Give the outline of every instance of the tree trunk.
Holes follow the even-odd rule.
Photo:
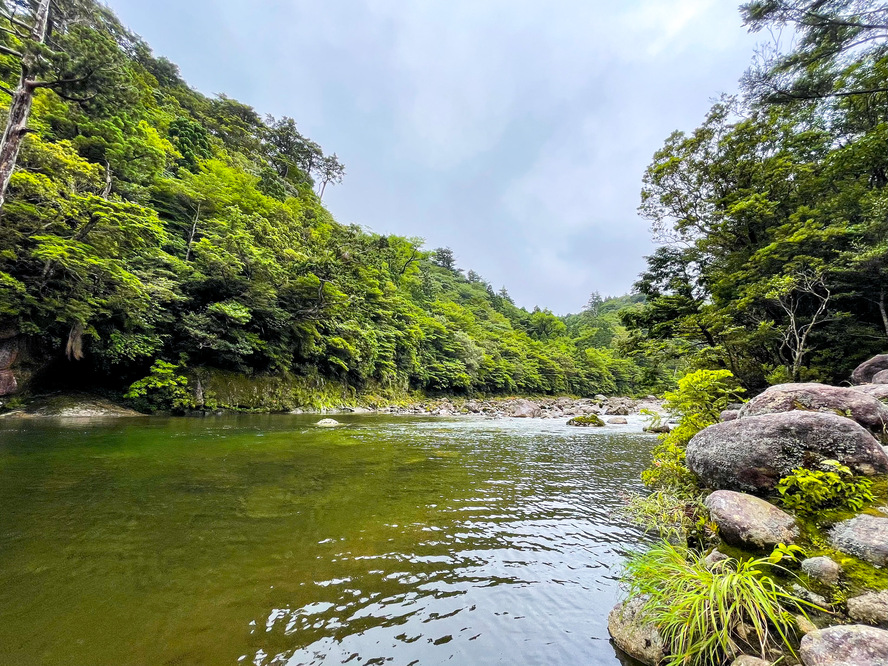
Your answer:
[[[885,331],[887,337],[888,335],[888,310],[886,310],[886,296],[885,289],[886,288],[882,287],[880,293],[879,308]]]
[[[28,123],[32,107],[34,93],[36,89],[36,79],[31,76],[31,71],[36,63],[36,57],[32,54],[26,54],[22,60],[20,81],[11,101],[7,123],[3,136],[0,140],[0,210],[4,204],[11,176],[15,168],[23,140],[28,130]],[[33,41],[43,44],[46,37],[51,0],[40,0],[35,13],[34,24],[30,37]]]

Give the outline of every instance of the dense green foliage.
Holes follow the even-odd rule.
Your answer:
[[[645,553],[631,557],[626,566],[626,579],[631,596],[641,595],[645,597],[643,612],[647,619],[657,625],[670,653],[665,663],[669,666],[689,665],[708,666],[728,663],[737,656],[754,651],[766,659],[769,646],[783,645],[793,651],[794,620],[789,611],[799,612],[807,603],[781,588],[767,573],[772,563],[769,558],[742,560],[727,559],[710,568],[704,561],[702,554],[664,542]]]
[[[686,446],[692,437],[705,428],[718,422],[721,413],[732,403],[739,401],[743,389],[736,386],[732,373],[727,370],[699,370],[688,374],[678,381],[677,389],[666,393],[664,407],[678,422],[677,426],[667,434],[661,435],[659,444],[654,448],[652,465],[642,473],[642,480],[651,488],[666,489],[673,493],[693,495],[697,488],[696,479],[687,467],[685,461]]]
[[[251,375],[287,375],[335,382],[350,389],[388,392],[633,394],[667,385],[669,369],[641,354],[633,361],[619,351],[626,337],[617,312],[642,298],[594,299],[583,313],[561,319],[546,311],[516,308],[505,290],[496,291],[472,271],[464,275],[449,250],[425,251],[420,239],[380,235],[337,223],[320,202],[325,187],[342,181],[344,166],[301,133],[291,118],[262,118],[254,109],[227,97],[207,98],[186,86],[172,63],[158,58],[105,9],[87,0],[79,2],[76,26],[57,25],[54,34],[84,67],[115,74],[95,80],[95,96],[75,102],[49,89],[37,90],[27,139],[11,184],[0,227],[0,329],[20,333],[37,368],[52,367],[45,376],[67,375],[124,389],[134,382],[131,396],[177,405],[177,395],[159,397],[165,381],[157,373],[173,365],[181,377],[198,368],[218,368]],[[0,78],[14,88],[18,70],[15,57],[0,55]],[[4,32],[9,45],[18,38]]]
[[[649,299],[643,308],[624,315],[639,348],[664,345],[700,367],[727,367],[748,387],[809,378],[835,382],[845,380],[856,363],[888,346],[888,133],[888,43],[888,9],[884,4],[862,1],[767,0],[747,3],[742,10],[750,29],[777,31],[788,24],[798,35],[790,51],[769,53],[746,74],[743,97],[720,99],[697,130],[672,134],[645,174],[641,209],[662,245],[648,260],[648,267],[636,286]]]
[[[803,468],[796,469],[789,475],[780,480],[777,486],[783,506],[801,515],[810,515],[825,509],[831,509],[859,511],[866,505],[874,501],[871,480],[863,477],[855,477],[848,467],[833,460],[828,460],[821,463],[821,469],[814,470]]]

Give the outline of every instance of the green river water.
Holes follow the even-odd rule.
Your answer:
[[[563,421],[336,416],[345,425],[334,429],[315,428],[316,416],[241,415],[204,418],[0,421],[0,665],[93,665],[304,664],[620,664],[606,630],[606,615],[619,596],[617,577],[624,552],[640,545],[644,536],[620,517],[621,493],[635,488],[655,439],[640,433],[640,421],[601,429],[567,428]]]

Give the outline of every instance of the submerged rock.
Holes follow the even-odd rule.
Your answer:
[[[847,600],[847,609],[849,617],[853,620],[858,622],[875,625],[883,625],[888,624],[888,590],[884,590],[880,592],[872,592],[856,597]]]
[[[852,381],[856,384],[864,384],[872,382],[873,377],[879,372],[884,370],[888,370],[888,354],[880,354],[860,364],[852,373]]]
[[[877,566],[888,566],[888,517],[881,517],[863,514],[839,523],[829,533],[830,541],[835,548],[869,562]]]
[[[324,418],[326,419],[322,419],[316,423],[316,426],[321,427],[334,427],[342,424],[334,419],[328,418]]]
[[[666,656],[666,648],[662,637],[654,625],[641,619],[641,611],[646,599],[637,597],[625,602],[618,603],[611,611],[608,616],[608,630],[615,644],[626,653],[637,660],[649,666],[657,666]]]
[[[888,425],[888,407],[873,396],[847,388],[815,383],[794,383],[772,386],[741,407],[739,418],[769,414],[789,412],[796,410],[830,412],[851,418],[877,436],[884,434]]]
[[[873,435],[852,420],[828,413],[793,411],[785,413],[751,416],[710,426],[693,437],[688,445],[686,455],[688,466],[707,487],[761,493],[773,490],[780,479],[800,467],[813,467],[827,459],[837,460],[852,469],[855,474],[870,476],[888,473],[888,457]]]
[[[778,543],[791,544],[797,538],[799,531],[794,518],[776,507],[757,497],[732,491],[722,490],[713,493],[703,502],[710,511],[713,521],[717,524],[720,536],[730,545],[763,549],[775,547]]]
[[[804,636],[801,642],[800,657],[804,666],[886,666],[888,662],[888,631],[862,625],[850,625],[848,626],[835,626],[812,632]]]
[[[832,586],[836,585],[842,572],[841,566],[829,557],[823,556],[804,559],[801,564],[802,571],[810,577],[825,585]]]

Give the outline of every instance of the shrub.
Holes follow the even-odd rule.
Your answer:
[[[696,479],[685,464],[685,451],[687,444],[693,436],[705,428],[718,422],[722,411],[739,399],[743,389],[737,386],[731,372],[726,370],[700,370],[690,373],[678,381],[678,390],[665,393],[665,407],[671,415],[679,420],[679,425],[668,434],[660,435],[661,442],[653,451],[653,459],[651,467],[642,473],[642,479],[647,486],[655,488],[665,488],[685,494],[692,493],[696,487]]]
[[[873,502],[872,483],[869,479],[854,476],[849,468],[834,460],[828,460],[821,463],[821,469],[817,470],[802,468],[795,469],[790,475],[781,479],[777,486],[784,507],[803,515],[811,514],[826,509],[851,510],[858,511],[867,504]]]
[[[177,411],[186,409],[192,405],[192,399],[187,387],[188,381],[186,377],[178,374],[178,366],[158,359],[152,366],[149,375],[144,378],[133,383],[124,397],[133,401],[135,407],[141,411]]]
[[[645,618],[657,627],[671,651],[666,666],[707,666],[721,664],[750,649],[766,657],[769,645],[783,644],[793,653],[794,619],[790,611],[805,613],[803,608],[814,606],[787,592],[765,573],[765,568],[775,566],[766,558],[742,561],[733,559],[724,560],[711,569],[705,565],[703,555],[664,542],[645,553],[632,556],[627,564],[624,579],[628,585],[630,597],[642,595],[646,598],[642,611]]]

